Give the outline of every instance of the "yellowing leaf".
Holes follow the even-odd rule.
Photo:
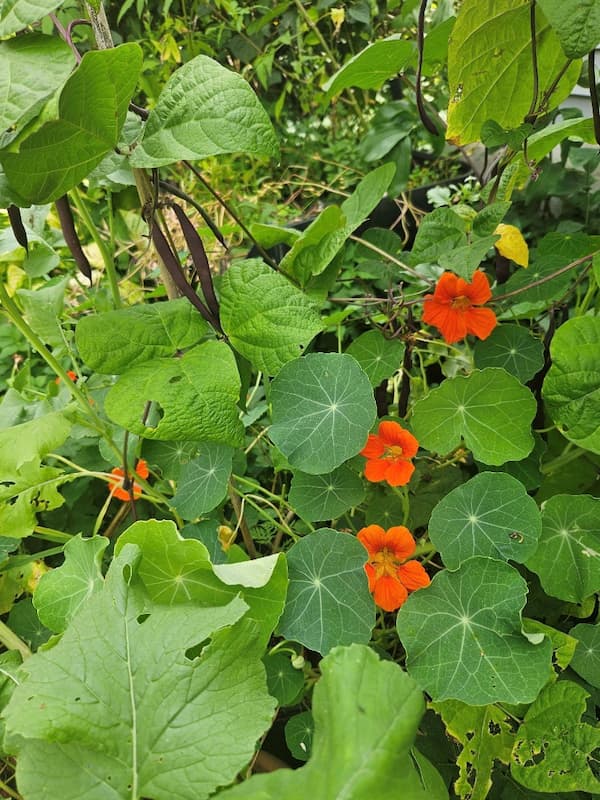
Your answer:
[[[503,256],[526,268],[528,267],[529,259],[529,252],[527,243],[517,227],[502,223],[496,227],[494,233],[501,237],[495,244],[497,250]]]

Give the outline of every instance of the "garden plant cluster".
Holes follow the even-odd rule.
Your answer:
[[[600,45],[600,5],[580,0],[407,0],[257,4],[248,2],[11,0],[0,4],[0,643],[0,796],[20,800],[237,800],[372,800],[578,800],[600,794],[600,485],[600,194],[597,190],[600,132],[595,48]],[[587,115],[568,98],[587,95]]]

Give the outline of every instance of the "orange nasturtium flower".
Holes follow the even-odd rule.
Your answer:
[[[357,537],[369,553],[365,569],[369,584],[369,590],[373,593],[375,603],[386,611],[394,611],[404,603],[410,592],[429,585],[430,579],[423,566],[417,560],[408,561],[415,551],[415,542],[409,530],[403,526],[396,526],[385,531],[380,525],[369,525],[358,532]]]
[[[124,501],[129,501],[132,493],[124,488],[124,482],[125,474],[123,468],[114,468],[110,473],[115,476],[115,480],[110,480],[110,492],[112,496]],[[135,473],[144,480],[148,478],[149,472],[147,464],[145,460],[141,459],[136,463]],[[132,484],[133,497],[138,498],[142,493],[142,487],[134,481]]]
[[[386,481],[390,486],[400,486],[408,483],[413,473],[415,468],[410,459],[416,455],[419,446],[416,438],[395,421],[382,421],[379,425],[377,434],[369,434],[367,442],[360,454],[366,458],[365,477],[372,482]]]
[[[452,344],[463,339],[470,333],[481,339],[486,339],[497,324],[496,316],[491,309],[475,307],[485,304],[492,296],[487,276],[478,269],[474,274],[470,283],[449,272],[445,272],[438,281],[433,294],[425,295],[422,321],[438,328],[447,344]]]
[[[72,382],[76,382],[78,377],[76,373],[72,370],[68,370],[66,373],[69,378]],[[60,377],[56,377],[55,379],[55,383],[58,384],[62,381]]]

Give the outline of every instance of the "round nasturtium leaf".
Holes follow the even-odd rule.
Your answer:
[[[371,385],[368,378],[355,359],[346,354],[314,353],[287,363],[272,382],[271,389],[272,415],[273,423],[269,432],[271,439],[288,460],[292,467],[311,474],[320,474],[330,472],[363,449],[376,416],[376,408]]]
[[[441,385],[415,404],[412,419],[413,432],[423,447],[444,454],[461,444],[461,438],[473,454],[474,458],[486,464],[500,465],[508,461],[517,461],[526,457],[535,445],[530,427],[536,412],[536,403],[533,394],[516,379],[501,368],[487,368],[480,371],[476,370],[469,375],[444,380]]]
[[[292,705],[297,701],[304,684],[304,675],[303,670],[294,668],[291,662],[289,654],[277,652],[264,656],[263,661],[266,672],[267,684],[269,692],[278,702],[280,706]]]
[[[449,569],[455,569],[472,556],[487,556],[501,560],[512,560],[522,564],[535,551],[541,531],[541,518],[537,505],[519,481],[504,473],[484,472],[448,493],[436,506],[429,521],[429,535],[432,542],[440,552],[444,562]]]
[[[436,702],[451,698],[473,705],[485,705],[496,702],[531,703],[551,675],[552,644],[548,638],[535,646],[522,634],[521,611],[525,603],[527,584],[515,569],[507,563],[486,557],[477,556],[466,561],[455,572],[443,571],[434,577],[430,586],[414,592],[400,609],[397,619],[398,635],[407,652],[407,671]]]
[[[549,498],[542,506],[542,532],[537,550],[526,562],[527,567],[539,576],[542,587],[548,595],[570,602],[580,603],[600,589],[600,499],[587,495],[575,495],[560,494]]]
[[[577,639],[577,645],[572,659],[570,663],[571,668],[585,680],[593,686],[600,689],[600,624],[593,625],[581,623],[576,625],[569,631],[569,635]]]
[[[352,507],[360,504],[364,498],[365,492],[363,481],[346,466],[342,466],[328,474],[315,475],[299,472],[295,473],[292,479],[288,500],[290,504],[303,519],[310,521],[318,521],[336,518]]]
[[[354,536],[323,527],[295,543],[287,553],[289,583],[286,603],[279,624],[279,632],[284,636],[322,654],[326,653],[334,646],[369,642],[375,619],[375,607],[368,589],[367,577],[364,568],[367,558],[367,551]]]
[[[307,761],[311,754],[314,731],[314,721],[311,711],[305,711],[290,718],[286,724],[284,733],[287,746],[294,758],[301,761]]]
[[[377,386],[384,380],[390,377],[401,368],[404,351],[404,344],[396,339],[386,339],[378,330],[371,330],[362,334],[348,347],[346,352],[355,358],[367,375],[373,386]]]
[[[578,445],[595,453],[600,453],[600,361],[598,357],[600,350],[600,318],[584,316],[569,320],[556,331],[550,346],[552,365],[544,381],[542,392],[545,404],[553,420],[560,428],[564,436]]]
[[[225,497],[228,483],[232,468],[233,450],[230,446],[209,442],[199,444],[200,455],[182,466],[176,493],[170,503],[184,520],[191,520],[214,509]]]
[[[527,328],[514,324],[498,325],[488,338],[477,342],[474,349],[474,359],[476,367],[480,369],[487,367],[501,367],[520,381],[524,383],[533,377],[544,365],[543,343],[532,335]]]

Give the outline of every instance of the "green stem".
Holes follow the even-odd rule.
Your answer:
[[[0,621],[0,642],[9,650],[18,650],[21,654],[24,660],[33,654],[30,649],[4,622]]]
[[[547,475],[568,464],[577,459],[587,451],[582,448],[577,447],[573,450],[571,450],[560,455],[543,465],[540,470],[542,474]]]
[[[112,253],[109,250],[101,236],[78,189],[75,187],[70,191],[70,195],[81,219],[99,250],[101,255],[105,270],[110,286],[114,307],[118,309],[122,304],[119,292],[118,278]]]
[[[413,555],[418,557],[435,554],[437,552],[437,548],[430,542],[419,542]]]
[[[22,800],[22,796],[9,787],[5,782],[0,779],[0,789],[8,796],[17,800]]]
[[[58,530],[40,526],[35,526],[33,536],[36,538],[57,543],[64,544],[68,542],[73,538],[74,534],[69,534]]]

